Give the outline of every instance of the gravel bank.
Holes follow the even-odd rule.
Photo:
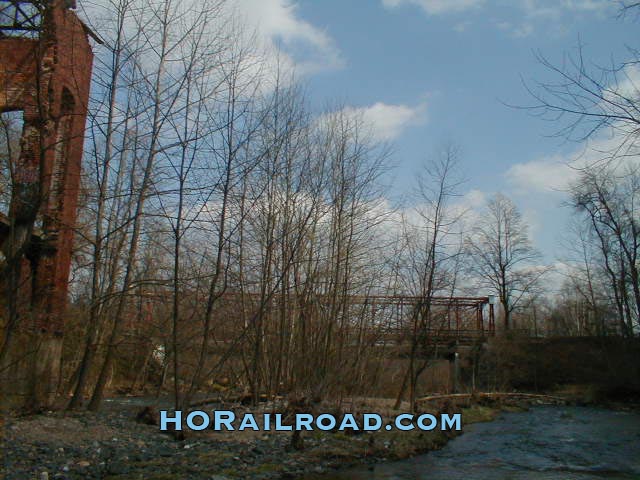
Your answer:
[[[3,428],[5,480],[37,479],[42,480],[62,479],[155,480],[194,479],[220,480],[239,478],[271,479],[282,478],[296,478],[309,473],[321,473],[352,465],[403,458],[441,447],[454,435],[450,432],[409,432],[387,431],[350,435],[340,432],[304,432],[304,449],[299,451],[290,449],[291,432],[189,432],[185,440],[180,442],[159,431],[159,427],[136,422],[135,417],[142,402],[120,399],[111,402],[101,413],[77,412],[51,412],[35,416],[6,418]],[[492,418],[494,411],[484,406],[463,412],[463,424]],[[363,411],[381,411],[375,405]],[[244,408],[237,405],[234,409],[241,414]]]

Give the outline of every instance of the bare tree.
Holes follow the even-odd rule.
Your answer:
[[[534,262],[540,259],[540,255],[531,243],[528,232],[528,227],[523,221],[520,212],[510,199],[499,193],[491,198],[472,232],[466,239],[467,250],[472,274],[476,276],[482,284],[496,291],[503,309],[505,330],[512,328],[511,319],[512,313],[519,303],[534,287],[549,268],[536,266]]]
[[[94,358],[101,325],[101,317],[105,304],[104,294],[112,294],[117,280],[111,275],[105,276],[109,249],[120,243],[116,237],[121,237],[125,220],[120,215],[123,211],[119,204],[124,198],[122,181],[127,169],[127,159],[130,136],[128,130],[135,119],[132,110],[135,104],[133,91],[135,79],[125,74],[127,67],[131,65],[140,38],[126,34],[126,22],[133,8],[133,0],[118,0],[110,3],[113,14],[112,23],[105,32],[113,32],[113,38],[109,38],[109,55],[97,55],[95,81],[99,84],[102,95],[93,97],[89,119],[89,131],[92,141],[86,155],[93,157],[95,167],[84,183],[95,194],[82,205],[88,209],[95,209],[91,221],[94,231],[84,238],[89,238],[91,266],[89,301],[89,316],[87,320],[85,349],[73,379],[75,386],[73,395],[68,407],[72,409],[80,406]],[[119,103],[121,94],[125,99],[125,118],[118,118]],[[120,254],[110,257],[119,262]]]
[[[410,346],[408,367],[396,400],[396,408],[399,408],[404,392],[408,386],[410,405],[414,408],[417,392],[418,380],[429,364],[435,352],[436,340],[440,327],[437,316],[432,307],[432,298],[439,294],[452,297],[456,287],[456,280],[459,264],[456,260],[460,253],[460,232],[458,226],[464,212],[453,209],[452,202],[457,195],[462,181],[458,170],[459,152],[454,145],[448,143],[434,159],[427,163],[418,177],[415,212],[418,222],[404,221],[404,241],[408,265],[405,275],[411,294],[421,297],[421,301],[411,313],[409,325],[411,331],[409,340]]]
[[[610,273],[606,267],[607,263],[603,258],[597,234],[593,229],[590,222],[585,222],[583,218],[578,217],[574,219],[571,225],[566,249],[569,254],[564,260],[569,267],[560,293],[568,300],[563,303],[568,303],[570,298],[577,298],[585,307],[583,316],[572,316],[576,321],[572,323],[576,326],[576,330],[581,333],[600,336],[605,335],[611,330],[610,319],[611,305],[618,305],[618,301],[612,301],[612,298],[618,298],[617,282],[610,283]]]
[[[208,16],[216,6],[208,2],[198,6],[185,6],[171,0],[166,0],[157,4],[151,2],[145,15],[139,20],[146,22],[145,50],[153,60],[152,64],[148,58],[138,58],[134,68],[141,72],[140,86],[149,102],[148,132],[144,139],[146,149],[142,163],[140,186],[135,193],[131,224],[131,232],[126,249],[124,271],[111,329],[108,335],[105,357],[102,363],[89,408],[94,410],[99,408],[110,370],[115,357],[115,349],[122,327],[128,298],[135,278],[136,262],[141,238],[144,232],[143,228],[146,204],[154,182],[158,159],[166,155],[168,150],[174,146],[173,136],[166,133],[172,131],[171,124],[184,107],[180,100],[184,97],[192,71],[199,66],[199,55],[206,54],[200,49],[184,61],[176,62],[185,52],[181,48],[184,42],[203,37],[202,30],[209,20]]]
[[[619,1],[620,8],[619,11],[619,17],[623,17],[629,14],[638,14],[640,11],[640,2]]]
[[[578,44],[575,54],[566,54],[561,64],[554,64],[540,53],[536,55],[537,60],[551,74],[552,80],[543,82],[525,83],[525,87],[534,100],[533,105],[522,107],[558,126],[555,133],[568,139],[582,141],[588,139],[595,140],[598,134],[605,133],[612,137],[612,141],[602,153],[603,159],[632,156],[637,154],[640,137],[640,80],[638,76],[638,68],[640,64],[640,51],[636,45],[627,46],[628,56],[624,61],[615,62],[612,60],[611,65],[598,65],[586,58],[583,46]],[[620,17],[638,11],[638,2],[620,2]]]
[[[628,165],[624,164],[617,166],[611,163],[603,167],[591,167],[584,170],[571,190],[572,205],[579,214],[583,214],[588,223],[591,237],[599,251],[602,265],[609,279],[609,286],[613,293],[619,314],[620,326],[623,335],[632,336],[640,307],[640,274],[637,263],[640,250],[640,225],[638,224],[636,202],[640,193],[640,169],[636,166]]]
[[[14,163],[19,156],[22,127],[19,113],[9,112],[0,114],[0,213],[8,218],[13,189]],[[17,309],[17,295],[19,284],[19,279],[11,270],[11,265],[7,264],[8,260],[4,253],[0,252],[0,266],[9,273],[6,288],[7,294],[7,319],[2,326],[2,337],[0,345],[0,370],[4,365],[4,359],[10,345],[11,339],[18,322]]]

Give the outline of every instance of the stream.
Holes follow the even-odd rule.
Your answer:
[[[319,477],[305,477],[305,479],[342,480],[380,479],[391,480],[441,480],[448,479],[483,480],[530,479],[541,480],[640,479],[640,413],[610,410],[587,407],[550,407],[535,407],[524,413],[503,413],[494,422],[474,424],[464,427],[465,433],[451,441],[441,450],[418,456],[411,459],[372,466],[358,467]]]

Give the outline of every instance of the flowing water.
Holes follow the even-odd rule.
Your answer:
[[[469,425],[464,434],[449,442],[443,449],[403,461],[346,470],[334,475],[322,476],[324,480],[359,480],[363,479],[408,480],[442,480],[446,479],[485,480],[530,480],[640,479],[640,414],[582,407],[537,407],[523,413],[507,413],[500,415],[496,421]]]

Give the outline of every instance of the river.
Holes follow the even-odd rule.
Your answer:
[[[383,479],[388,480],[450,480],[454,479],[477,480],[530,480],[640,479],[640,414],[628,412],[582,407],[536,407],[527,412],[502,414],[493,422],[468,425],[464,434],[451,441],[441,450],[401,461],[345,470],[335,474],[306,479],[345,480]]]

